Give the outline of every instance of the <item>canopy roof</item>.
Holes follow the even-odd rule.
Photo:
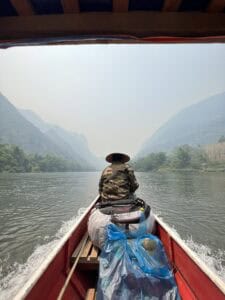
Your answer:
[[[111,43],[147,43],[210,42],[225,42],[225,0],[0,0],[0,47],[8,47],[16,45],[48,44]]]

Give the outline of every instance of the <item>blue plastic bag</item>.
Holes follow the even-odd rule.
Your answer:
[[[151,300],[155,299],[168,300],[180,300],[179,293],[162,244],[160,240],[151,234],[145,234],[143,229],[135,234],[133,232],[132,237],[124,230],[113,224],[107,226],[107,236],[105,245],[100,256],[100,271],[97,290],[97,300]],[[148,241],[153,247],[147,250],[143,246],[144,241]]]

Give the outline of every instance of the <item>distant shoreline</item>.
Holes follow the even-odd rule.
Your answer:
[[[217,168],[219,169],[214,168],[198,169],[193,169],[189,168],[185,169],[176,169],[164,168],[156,170],[148,170],[150,171],[142,170],[135,170],[136,172],[149,173],[183,173],[225,173],[225,167],[223,168]]]
[[[133,166],[136,171],[143,171],[182,172],[201,172],[205,173],[212,172],[225,172],[225,137],[221,137],[217,144],[214,144],[206,146],[198,146],[182,145],[176,148],[172,151],[168,153],[162,152],[151,153],[148,155],[133,162]]]
[[[38,174],[55,173],[84,173],[89,172],[87,173],[94,172],[100,172],[100,170],[79,170],[75,171],[46,171],[40,172],[42,171],[38,172],[16,172],[4,171],[0,172],[0,175],[9,174]]]

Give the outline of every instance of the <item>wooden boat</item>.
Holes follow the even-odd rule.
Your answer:
[[[114,43],[124,44],[139,43],[212,43],[225,42],[225,0],[163,0],[159,1],[137,0],[42,0],[0,0],[0,49],[15,46],[78,44],[103,44]],[[173,269],[182,299],[220,300],[225,298],[225,284],[203,264],[200,260],[160,219],[156,218],[157,234],[162,241]],[[56,299],[63,287],[73,262],[77,257],[87,229],[88,216],[97,199],[97,197],[79,220],[76,226],[63,238],[61,242],[44,262],[16,296],[15,299],[33,299],[41,300]],[[63,299],[94,299],[98,270],[98,252],[88,240],[82,252],[75,270],[64,293]]]
[[[67,300],[78,300],[82,299],[91,300],[95,299],[96,286],[98,275],[98,251],[88,239],[84,241],[84,237],[87,236],[87,223],[88,217],[92,208],[98,199],[98,196],[86,210],[77,223],[65,236],[51,254],[42,264],[32,277],[27,281],[25,285],[14,298],[14,300],[24,299],[35,300],[45,299],[46,300],[53,300],[57,299],[64,285],[72,266],[74,259],[78,261],[76,268],[73,272],[63,295],[62,299]],[[174,273],[182,300],[192,300],[196,299],[205,300],[225,300],[225,284],[205,265],[163,221],[156,217],[157,234],[163,243],[172,268],[173,267]],[[80,257],[77,256],[80,251]]]

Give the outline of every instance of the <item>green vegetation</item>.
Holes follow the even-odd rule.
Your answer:
[[[133,167],[137,170],[142,171],[150,171],[157,170],[164,165],[167,165],[167,159],[168,159],[165,153],[163,152],[159,152],[161,153],[152,153],[145,157],[138,160],[133,163]]]
[[[77,163],[63,159],[63,158],[51,155],[42,156],[35,154],[27,154],[17,146],[13,145],[5,144],[0,144],[0,172],[20,173],[21,172],[58,172],[77,171],[81,171],[81,167]]]
[[[168,170],[172,171],[179,170],[185,170],[216,171],[225,171],[225,161],[210,161],[210,160],[203,148],[197,147],[192,147],[188,145],[184,145],[174,149],[172,152],[168,154],[163,152],[156,153],[152,153],[145,157],[137,160],[133,162],[133,166],[136,171],[147,171]]]
[[[71,132],[57,126],[44,122],[41,118],[31,111],[17,110],[17,108],[10,103],[0,92],[0,144],[5,144],[16,145],[27,153],[37,154],[43,156],[50,154],[54,156],[63,158],[67,161],[73,161],[73,164],[69,163],[69,168],[74,168],[73,165],[75,161],[75,168],[81,166],[83,170],[86,169],[93,170],[98,167],[99,161],[90,151],[88,147],[88,144],[84,136],[73,132]],[[59,163],[60,166],[65,165],[66,170],[68,167],[65,161]]]
[[[225,136],[223,135],[219,138],[218,143],[222,143],[225,142]]]

